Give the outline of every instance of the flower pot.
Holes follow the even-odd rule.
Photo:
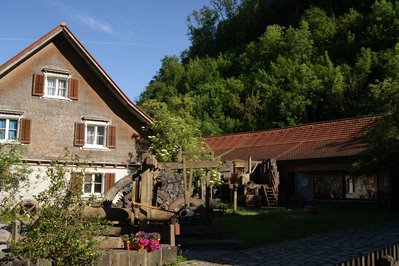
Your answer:
[[[127,250],[134,250],[134,245],[135,243],[128,241],[124,241],[124,249]]]
[[[129,241],[124,241],[124,249],[127,250],[135,250],[144,249],[144,247],[139,247],[141,246],[137,243]]]

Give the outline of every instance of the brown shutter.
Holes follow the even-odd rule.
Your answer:
[[[68,97],[73,100],[78,100],[78,87],[79,83],[77,79],[71,79],[69,80]]]
[[[44,80],[45,78],[43,74],[34,74],[33,78],[32,95],[37,96],[43,96],[44,94]]]
[[[108,139],[107,144],[108,148],[116,148],[116,127],[114,126],[108,126],[107,132],[108,136]]]
[[[20,142],[25,144],[29,144],[31,140],[31,120],[29,119],[21,119],[20,122]]]
[[[75,123],[74,134],[74,146],[80,147],[84,145],[85,135],[84,137],[85,128],[85,124],[83,123]]]
[[[105,184],[104,191],[105,193],[109,191],[110,188],[114,185],[115,181],[115,173],[106,173],[105,176]]]
[[[71,191],[74,195],[79,196],[82,194],[83,184],[83,180],[82,173],[78,172],[73,172],[72,174],[71,172],[70,189]]]

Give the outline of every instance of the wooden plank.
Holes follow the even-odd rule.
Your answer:
[[[375,254],[373,251],[371,254],[371,266],[375,266]]]
[[[187,174],[186,163],[185,156],[183,156],[182,161],[183,161],[182,165],[183,173],[184,191],[184,195],[185,203],[186,206],[190,206],[190,196],[188,192],[188,185]]]
[[[169,227],[169,243],[171,246],[175,246],[176,242],[175,241],[175,226],[172,224],[170,224]]]

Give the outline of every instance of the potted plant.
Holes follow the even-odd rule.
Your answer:
[[[124,234],[126,235],[121,235],[121,238],[124,244],[124,249],[127,250],[133,250],[134,248],[134,243],[135,241],[134,234]]]
[[[135,234],[126,235],[122,235],[121,237],[124,243],[124,248],[127,250],[135,250],[144,249],[148,251],[146,252],[151,252],[160,248],[160,234],[156,232],[153,232],[149,233],[142,231],[140,231]]]

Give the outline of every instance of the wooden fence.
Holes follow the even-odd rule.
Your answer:
[[[387,265],[391,266],[394,265],[399,265],[399,243],[398,243],[376,251],[370,253],[366,255],[363,255],[353,259],[337,264],[335,266],[383,266]]]

